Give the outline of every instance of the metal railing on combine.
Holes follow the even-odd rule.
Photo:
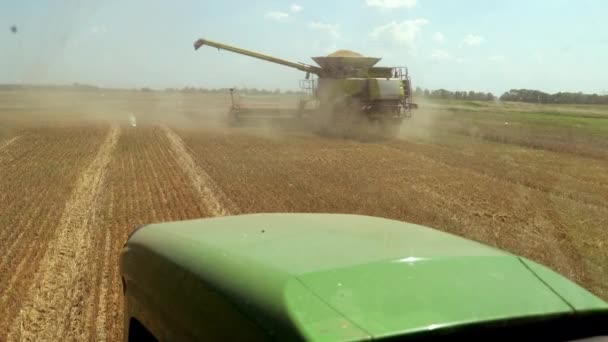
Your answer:
[[[401,79],[407,87],[406,91],[407,91],[408,96],[407,97],[411,100],[412,91],[411,86],[411,79],[410,79],[407,67],[394,67],[392,71],[393,77]]]
[[[412,116],[411,110],[419,107],[418,105],[412,102],[412,96],[413,94],[411,86],[411,79],[410,79],[407,67],[393,67],[392,73],[394,78],[398,78],[402,80],[405,86],[406,97],[404,102],[405,108],[404,116],[408,118]]]
[[[403,80],[409,80],[409,75],[407,67],[394,67],[392,71],[393,77],[395,78],[399,78]]]
[[[315,79],[300,79],[299,82],[300,89],[307,95],[311,97],[315,95],[317,84],[317,80]]]

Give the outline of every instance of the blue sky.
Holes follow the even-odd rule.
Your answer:
[[[115,87],[224,87],[228,86],[295,89],[303,74],[298,71],[206,47],[195,52],[191,44],[200,37],[236,45],[291,60],[312,63],[310,56],[324,55],[337,49],[349,49],[368,55],[383,58],[379,65],[408,65],[415,86],[461,90],[492,91],[498,95],[511,88],[531,88],[552,92],[563,91],[608,92],[608,1],[599,0],[495,1],[473,0],[382,0],[306,1],[302,0],[160,1],[149,0],[115,1],[9,1],[4,0],[0,6],[0,20],[6,28],[0,34],[0,83],[50,83],[69,84],[76,82]],[[10,25],[18,26],[18,34],[11,33]]]

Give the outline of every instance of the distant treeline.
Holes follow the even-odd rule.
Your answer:
[[[71,85],[49,85],[31,84],[33,85],[25,84],[0,84],[0,90],[25,90],[29,89],[40,90],[84,90],[91,91],[102,90],[106,90],[106,89],[91,85],[75,83]]]
[[[418,86],[414,92],[414,96],[422,96],[435,99],[455,99],[477,101],[492,101],[496,100],[505,101],[510,101],[547,104],[595,104],[608,105],[608,95],[589,94],[585,94],[581,92],[576,93],[566,92],[560,92],[551,94],[536,90],[524,89],[512,89],[506,92],[498,98],[491,93],[487,93],[470,91],[451,91],[443,89],[434,90],[422,89]]]
[[[471,91],[451,91],[443,89],[439,89],[435,90],[424,89],[417,87],[414,92],[414,96],[422,96],[435,99],[455,99],[459,100],[482,101],[493,101],[497,99],[493,94],[489,92],[487,93]]]
[[[501,101],[514,101],[534,103],[576,104],[597,104],[608,105],[608,95],[589,94],[585,94],[581,92],[576,93],[564,92],[560,92],[553,94],[549,94],[538,90],[522,89],[512,89],[503,94],[500,98]]]
[[[414,97],[425,97],[435,99],[445,99],[479,101],[493,101],[497,100],[549,104],[585,104],[608,105],[608,94],[604,95],[566,92],[560,92],[553,94],[546,93],[541,91],[528,89],[512,89],[504,93],[498,98],[490,92],[460,91],[451,91],[444,89],[429,90],[417,87],[414,92]],[[223,94],[228,93],[230,88],[209,88],[201,87],[167,88],[163,90],[156,90],[148,87],[144,87],[139,89],[120,89],[104,88],[86,84],[74,83],[71,85],[30,85],[0,84],[0,91],[26,89],[49,90],[111,91],[114,90],[138,90],[144,92],[158,91],[188,93],[208,93],[212,94],[219,93]],[[293,95],[304,95],[305,93],[301,91],[287,90],[276,89],[272,90],[255,88],[235,88],[240,94],[255,95],[276,95],[280,94]]]

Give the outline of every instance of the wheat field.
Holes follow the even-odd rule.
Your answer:
[[[531,258],[556,270],[606,300],[608,294],[608,108],[597,106],[566,106],[452,101],[428,102],[418,98],[421,108],[403,126],[399,137],[387,139],[337,138],[318,134],[299,124],[226,127],[224,118],[231,99],[227,94],[191,94],[110,90],[84,91],[23,89],[0,91],[0,314],[0,340],[122,340],[122,295],[117,259],[129,233],[141,224],[256,212],[322,212],[363,214],[397,219],[433,227]],[[297,99],[286,95],[243,99],[251,102],[293,105]]]

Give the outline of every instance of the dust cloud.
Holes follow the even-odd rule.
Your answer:
[[[230,93],[213,93],[143,89],[106,89],[83,85],[69,86],[31,86],[17,87],[13,90],[3,91],[1,95],[11,99],[0,106],[0,119],[30,126],[43,125],[55,125],[116,124],[134,129],[144,126],[164,125],[178,129],[193,131],[224,131],[233,134],[251,134],[271,138],[287,138],[295,136],[303,136],[310,138],[349,139],[360,141],[380,141],[394,137],[405,140],[433,140],[438,125],[443,125],[443,117],[450,114],[440,110],[439,106],[422,99],[416,99],[420,108],[412,110],[412,117],[403,121],[396,135],[385,134],[381,124],[362,118],[358,121],[338,119],[339,123],[332,121],[331,115],[310,111],[300,117],[296,114],[300,96],[279,95],[238,96],[237,100],[244,112],[237,123],[230,118],[231,100]],[[14,115],[18,111],[21,115]]]
[[[98,88],[88,89],[78,89],[87,87],[63,86],[18,86],[13,89],[1,91],[0,96],[8,100],[0,102],[0,119],[9,127],[11,123],[29,126],[99,123],[114,123],[135,128],[144,125],[157,125],[164,124],[182,128],[214,128],[225,124],[229,107],[229,98],[225,99],[223,95],[187,94],[178,92],[105,89]]]
[[[440,111],[439,107],[426,99],[422,98],[418,98],[414,100],[418,104],[419,108],[412,111],[412,116],[402,122],[397,138],[405,140],[411,139],[430,140],[434,138],[436,131],[436,126],[445,114]]]

